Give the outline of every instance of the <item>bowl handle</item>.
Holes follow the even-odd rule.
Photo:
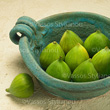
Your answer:
[[[36,34],[36,31],[37,25],[36,21],[31,18],[26,16],[21,16],[23,17],[20,17],[17,21],[15,25],[12,29],[9,34],[11,41],[16,44],[20,44],[19,43],[20,38],[24,36],[28,37],[29,41],[32,37],[33,36],[37,35]]]

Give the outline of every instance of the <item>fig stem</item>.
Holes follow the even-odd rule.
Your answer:
[[[98,30],[95,32],[99,33],[102,31]]]
[[[106,50],[110,49],[106,46],[105,49]]]
[[[56,44],[58,42],[54,41],[53,40],[53,44]]]
[[[80,43],[77,43],[78,46],[80,46]]]
[[[62,56],[60,56],[59,59],[59,61],[62,61]]]
[[[6,92],[9,92],[9,88],[8,89],[7,87]]]
[[[67,34],[69,31],[70,30],[66,30]]]
[[[92,59],[90,58],[87,60],[90,62],[92,62]]]

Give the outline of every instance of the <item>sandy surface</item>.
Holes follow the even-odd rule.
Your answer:
[[[31,74],[31,73],[27,68],[24,63],[20,54],[18,45],[13,44],[10,40],[9,37],[9,32],[14,25],[17,19],[22,16],[25,15],[33,18],[36,20],[38,20],[47,16],[58,13],[62,12],[75,11],[86,11],[93,12],[104,15],[110,17],[110,1],[108,0],[0,0],[0,110],[104,110],[110,110],[110,92],[107,93],[101,96],[91,99],[83,101],[69,101],[53,96],[49,94],[40,87],[35,79],[33,78],[35,82],[35,92],[33,96],[27,99],[20,99],[12,96],[6,93],[5,90],[8,86],[9,87],[11,82],[16,75],[23,72]]]

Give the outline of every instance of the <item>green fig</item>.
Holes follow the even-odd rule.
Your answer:
[[[105,47],[107,46],[110,47],[110,42],[108,38],[102,33],[98,30],[97,31],[88,36],[89,37],[85,40],[84,45],[84,46],[88,52],[91,58],[92,56],[93,58],[93,54],[94,55],[99,51]]]
[[[53,77],[57,78],[58,79],[66,81],[70,81],[71,75],[71,71],[67,64],[60,58],[59,59],[55,61],[51,64],[49,66],[46,70],[47,73]]]
[[[92,59],[89,59],[83,62],[76,68],[72,74],[72,76],[71,77],[74,82],[85,82],[94,81],[99,79],[98,74],[91,60]]]
[[[75,44],[77,45],[73,47],[67,54],[65,58],[65,61],[69,67],[70,67],[71,71],[75,71],[74,70],[79,64],[88,59],[89,59],[89,56],[86,50],[82,45],[78,43],[79,44]]]
[[[78,35],[73,32],[70,30],[66,30],[63,35],[60,41],[60,44],[62,48],[65,53],[65,54],[69,52],[77,43],[83,44],[83,42]]]
[[[12,82],[10,87],[7,89],[5,90],[14,96],[21,98],[27,98],[33,95],[34,89],[34,84],[32,79],[28,74],[22,73],[18,75],[17,75]]]
[[[60,45],[55,41],[51,43],[46,46],[43,50],[40,56],[40,63],[43,69],[46,69],[52,62],[56,60],[61,56],[62,56],[63,61],[65,57],[65,55]]]
[[[101,79],[102,78],[103,78],[110,75],[110,49],[107,47],[105,47],[105,48],[101,50],[93,56],[92,61]]]

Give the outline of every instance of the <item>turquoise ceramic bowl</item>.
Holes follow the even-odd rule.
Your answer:
[[[24,61],[32,73],[38,80],[41,86],[47,90],[50,93],[54,95],[59,96],[65,99],[75,100],[79,100],[92,98],[103,94],[110,90],[110,77],[109,77],[99,80],[91,82],[82,83],[70,82],[63,81],[52,77],[47,74],[40,66],[39,60],[39,56],[43,48],[50,43],[50,42],[55,41],[59,42],[60,39],[65,31],[65,30],[69,29],[73,31],[79,35],[83,40],[84,41],[87,37],[89,35],[94,32],[98,29],[100,29],[104,35],[105,34],[110,40],[110,19],[101,15],[85,12],[71,12],[67,13],[64,13],[55,15],[36,21],[31,18],[25,16],[21,17],[17,20],[16,24],[10,32],[10,38],[14,43],[19,45],[19,48]]]

